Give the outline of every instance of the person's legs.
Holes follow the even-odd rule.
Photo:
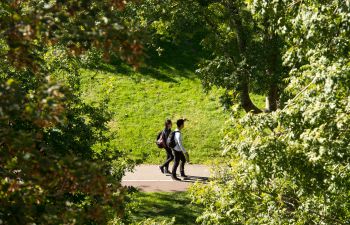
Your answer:
[[[167,173],[169,173],[169,164],[174,158],[172,151],[170,148],[167,148],[165,149],[167,154],[167,158],[166,162],[161,166],[164,168],[164,172]]]
[[[168,166],[169,168],[169,164],[174,158],[172,151],[170,148],[165,148],[166,153],[167,155],[167,159],[164,164],[163,164],[160,166],[159,167],[162,173],[169,173]]]
[[[184,172],[184,167],[186,162],[186,158],[184,154],[181,152],[180,151],[181,155],[180,153],[180,159],[181,163],[180,164],[180,173],[182,177],[186,177],[185,173]]]
[[[177,167],[178,167],[181,155],[180,152],[174,150],[173,152],[174,154],[175,159],[174,160],[174,164],[172,170],[172,175],[171,175],[173,179],[178,180],[177,176],[176,175]]]

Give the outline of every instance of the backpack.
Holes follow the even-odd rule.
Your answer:
[[[172,132],[171,132],[168,138],[166,143],[168,147],[173,148],[176,146],[175,135],[176,132],[180,132],[178,131],[174,131]]]
[[[156,144],[158,147],[159,148],[165,148],[166,146],[166,142],[164,136],[164,131],[162,131],[158,133],[157,137]]]

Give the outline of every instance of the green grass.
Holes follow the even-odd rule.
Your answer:
[[[200,80],[194,72],[202,52],[190,44],[188,46],[176,47],[172,45],[166,45],[166,50],[161,58],[151,53],[145,67],[136,72],[124,64],[117,62],[113,64],[100,64],[98,70],[82,69],[82,75],[81,86],[84,98],[89,104],[101,105],[105,98],[109,100],[105,108],[113,113],[113,118],[109,125],[110,131],[118,133],[115,142],[119,149],[130,154],[131,158],[141,160],[145,163],[159,163],[163,161],[165,156],[164,150],[158,149],[154,141],[159,131],[163,129],[165,119],[170,118],[173,122],[173,130],[176,126],[175,121],[180,118],[185,118],[189,119],[183,131],[184,137],[184,146],[189,152],[192,163],[208,163],[213,159],[220,157],[222,151],[220,143],[224,136],[225,121],[229,118],[229,112],[225,111],[218,100],[224,91],[215,88],[208,93],[204,93]],[[252,95],[252,99],[261,107],[264,103],[263,97],[256,95]]]
[[[163,61],[161,66],[153,65],[136,73],[123,64],[116,66],[104,65],[103,69],[95,70],[82,69],[82,80],[81,85],[84,95],[84,99],[91,104],[100,104],[106,98],[110,98],[105,110],[110,110],[113,114],[113,119],[109,125],[111,131],[116,131],[117,135],[116,142],[120,150],[129,152],[134,159],[145,159],[144,163],[159,163],[164,160],[164,152],[155,145],[155,139],[158,132],[163,128],[164,120],[168,118],[172,119],[174,129],[176,120],[183,117],[189,119],[183,131],[184,137],[184,146],[188,149],[193,163],[205,163],[213,158],[220,157],[221,152],[220,143],[223,137],[222,129],[229,116],[227,112],[224,112],[219,100],[222,90],[214,89],[207,94],[203,92],[201,83],[194,73],[192,69],[186,69],[186,65],[180,61],[174,66]]]
[[[130,210],[131,221],[136,222],[149,218],[156,220],[170,219],[175,217],[175,224],[182,225],[190,225],[195,224],[196,219],[202,212],[200,207],[191,203],[190,199],[186,192],[178,192],[174,193],[160,192],[146,193],[138,192],[133,194],[132,198],[132,202],[129,206]]]

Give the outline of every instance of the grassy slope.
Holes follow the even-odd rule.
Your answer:
[[[83,70],[82,88],[86,101],[93,104],[100,104],[104,98],[109,98],[108,108],[113,114],[113,119],[110,124],[110,129],[117,132],[117,147],[129,152],[135,158],[142,158],[147,155],[145,163],[158,163],[164,160],[164,153],[155,146],[155,135],[162,129],[164,120],[169,117],[175,122],[177,118],[185,117],[189,120],[184,131],[185,147],[189,150],[192,163],[205,163],[220,156],[221,152],[220,143],[224,135],[222,131],[229,116],[228,112],[224,112],[219,102],[222,91],[215,89],[206,94],[203,91],[200,81],[195,74],[195,61],[192,55],[184,55],[175,50],[169,51],[166,56],[150,62],[149,67],[138,72],[133,71],[125,65],[112,66],[106,64],[101,70]],[[176,224],[195,224],[195,220],[201,212],[201,207],[191,204],[186,192],[182,193],[158,193],[135,193],[133,197],[132,221],[140,221],[147,218],[159,219],[176,217]],[[262,107],[264,102],[260,96],[253,95],[252,99]]]
[[[183,131],[185,147],[189,150],[192,163],[204,163],[214,157],[219,157],[221,152],[220,145],[223,135],[221,131],[228,116],[223,110],[219,102],[220,90],[213,90],[206,94],[202,90],[201,82],[194,73],[193,60],[189,55],[179,57],[175,51],[170,50],[171,54],[149,63],[149,67],[138,72],[133,71],[125,65],[113,66],[105,64],[104,69],[96,71],[88,70],[83,70],[82,86],[85,98],[90,103],[98,103],[104,98],[109,97],[108,109],[113,112],[113,120],[110,124],[111,131],[117,131],[117,146],[124,151],[131,151],[132,156],[139,159],[147,156],[145,163],[158,163],[163,161],[164,153],[155,146],[155,136],[163,127],[164,119],[169,118],[173,120],[184,117],[190,120]]]
[[[192,204],[186,192],[171,193],[163,192],[146,193],[138,192],[133,195],[132,198],[133,202],[132,203],[131,213],[130,213],[132,217],[130,219],[135,222],[143,220],[147,218],[151,218],[155,220],[170,219],[175,217],[175,224],[182,225],[190,225],[195,224],[196,218],[200,215],[201,211],[200,207],[194,204]]]

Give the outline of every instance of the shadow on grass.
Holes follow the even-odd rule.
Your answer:
[[[161,43],[163,50],[164,48],[164,53],[162,55],[158,55],[158,53],[153,50],[149,50],[147,53],[148,56],[145,62],[148,68],[155,68],[159,70],[172,71],[176,71],[178,74],[171,74],[177,77],[183,77],[187,79],[193,79],[197,78],[195,71],[199,62],[203,57],[203,52],[200,47],[194,44],[189,43],[180,45],[175,45],[167,43]]]
[[[163,45],[164,53],[160,56],[153,50],[148,50],[145,54],[146,58],[145,63],[138,71],[134,71],[132,67],[123,63],[120,59],[113,57],[109,63],[105,63],[101,62],[97,64],[93,65],[93,67],[88,69],[101,71],[124,76],[128,76],[137,82],[146,78],[156,79],[165,82],[178,83],[177,78],[184,78],[192,80],[197,78],[195,70],[202,54],[198,47],[190,44],[186,45],[172,45],[168,43]]]
[[[138,71],[134,71],[130,66],[123,64],[117,64],[119,65],[101,63],[101,64],[92,69],[92,70],[105,72],[114,74],[120,76],[127,76],[134,80],[135,82],[139,82],[142,78],[149,78],[154,79],[165,82],[174,83],[178,83],[178,81],[173,78],[177,77],[181,77],[175,73],[171,73],[171,71],[166,69],[162,69],[156,68],[149,66],[140,68]],[[167,73],[163,72],[161,71],[167,71]],[[187,76],[182,76],[185,77],[189,77]],[[171,76],[168,75],[171,74]]]
[[[151,67],[143,67],[145,68],[141,68],[139,72],[143,75],[149,77],[165,82],[179,83],[178,82],[178,81],[164,73],[161,72],[155,68]]]
[[[199,207],[192,204],[188,196],[183,192],[179,192],[167,193],[163,192],[145,193],[137,193],[138,197],[136,198],[140,201],[140,205],[137,210],[134,214],[138,219],[153,218],[169,218],[175,217],[175,224],[179,224],[183,225],[190,224],[195,224],[196,218],[200,215],[201,211]]]

